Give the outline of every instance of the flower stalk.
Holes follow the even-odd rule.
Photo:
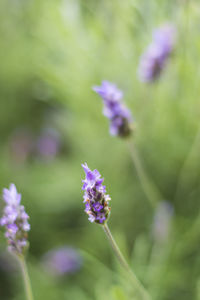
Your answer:
[[[138,295],[140,295],[140,299],[146,300],[150,300],[151,299],[150,296],[144,287],[133,272],[126,261],[117,244],[113,237],[111,232],[106,222],[103,226],[103,229],[106,234],[107,237],[116,256],[118,260],[121,265],[130,276],[131,280]]]
[[[146,196],[153,208],[155,208],[160,200],[162,199],[162,196],[156,187],[153,183],[149,178],[146,173],[143,167],[137,150],[135,144],[132,144],[129,139],[128,142],[128,146],[133,163],[144,192]]]
[[[27,300],[33,300],[33,295],[32,291],[31,284],[29,276],[27,267],[25,259],[23,255],[19,256],[17,256],[19,263],[22,274],[23,279],[24,283],[25,293],[26,291],[26,296]]]

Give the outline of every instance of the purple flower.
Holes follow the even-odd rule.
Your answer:
[[[43,258],[43,264],[46,270],[53,275],[61,276],[64,275],[74,273],[80,269],[82,264],[82,259],[78,252],[74,249],[66,246],[56,249],[54,249],[46,253]]]
[[[111,83],[107,81],[102,81],[102,85],[98,87],[99,86],[96,86],[92,89],[96,92],[105,100],[108,101],[119,101],[121,100],[123,96],[123,92],[116,87],[116,85]]]
[[[14,184],[11,184],[9,189],[3,189],[3,199],[6,204],[4,208],[4,212],[2,217],[0,220],[0,225],[6,228],[5,236],[8,241],[8,249],[13,252],[19,255],[24,253],[24,252],[28,246],[27,237],[27,233],[30,229],[30,225],[28,222],[29,217],[25,211],[24,206],[20,205],[21,199],[21,194],[18,194],[17,190]]]
[[[94,202],[96,203],[92,203],[94,204],[92,205],[94,209],[95,212],[99,212],[103,209],[103,205],[101,203],[97,202]]]
[[[104,224],[107,220],[110,214],[110,208],[108,205],[108,201],[112,200],[108,197],[110,196],[104,193],[106,193],[106,187],[102,184],[104,180],[96,169],[92,171],[88,168],[87,164],[86,163],[82,165],[82,166],[85,172],[86,176],[85,180],[83,180],[83,185],[82,189],[85,191],[83,196],[85,205],[85,211],[89,216],[89,218],[88,218],[90,222],[95,222],[99,224]]]
[[[168,58],[172,52],[174,48],[175,40],[175,29],[172,24],[171,26],[170,24],[165,24],[165,25],[158,29],[153,32],[153,40],[151,44],[149,46],[146,51],[141,57],[138,72],[139,79],[143,82],[151,82],[157,79],[160,75],[166,64]]]
[[[98,219],[99,223],[104,223],[104,222],[106,219],[106,217],[104,213],[98,213],[96,219],[97,221]]]
[[[10,139],[10,146],[11,154],[16,162],[21,164],[25,162],[29,157],[31,154],[33,146],[33,137],[31,131],[25,128],[19,128],[13,133]]]
[[[50,160],[54,158],[59,153],[61,146],[61,142],[59,133],[55,130],[50,128],[45,128],[39,137],[36,145],[37,151],[37,153],[41,156],[39,157],[45,158]]]
[[[93,90],[101,96],[103,100],[104,104],[103,114],[108,118],[110,119],[110,133],[115,136],[117,135],[123,137],[127,136],[131,133],[131,129],[130,124],[132,121],[131,113],[125,106],[122,101],[123,94],[122,91],[117,88],[116,85],[111,83],[107,81],[102,81],[102,85],[100,86],[95,86],[94,85]]]

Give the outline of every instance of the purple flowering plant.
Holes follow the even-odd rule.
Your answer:
[[[27,239],[28,235],[28,231],[30,230],[30,225],[28,222],[29,217],[25,210],[23,205],[21,205],[21,194],[18,193],[15,185],[11,183],[9,189],[3,189],[3,200],[5,201],[5,205],[2,218],[0,220],[0,225],[6,228],[5,236],[8,242],[8,249],[12,252],[18,255],[22,255],[28,247],[28,243]]]
[[[102,81],[102,82],[101,86],[95,86],[94,85],[93,90],[101,96],[104,104],[103,113],[110,121],[110,134],[114,136],[126,137],[129,136],[132,130],[131,126],[132,120],[131,112],[130,111],[124,104],[122,100],[123,96],[123,92],[122,91],[118,89],[116,85],[107,81]]]
[[[82,189],[84,190],[84,197],[83,195],[85,206],[85,212],[88,214],[89,218],[88,218],[90,222],[95,222],[103,225],[107,220],[110,214],[110,208],[107,203],[111,200],[110,196],[106,193],[106,187],[102,184],[104,180],[96,169],[92,171],[89,168],[86,163],[82,165],[86,176],[83,181],[83,185]]]
[[[5,205],[2,218],[0,220],[0,226],[5,227],[6,233],[5,231],[5,236],[7,240],[8,244],[8,250],[16,257],[22,272],[26,294],[28,300],[33,300],[32,290],[27,268],[25,260],[25,255],[27,250],[29,246],[28,237],[28,233],[30,229],[30,225],[28,221],[29,217],[25,210],[24,206],[21,203],[21,196],[18,192],[15,185],[11,183],[9,189],[3,188],[3,198]]]
[[[86,176],[83,181],[83,185],[82,189],[85,191],[83,196],[85,205],[85,211],[89,216],[89,222],[95,222],[101,225],[111,245],[113,250],[121,265],[126,271],[130,276],[135,289],[140,297],[140,299],[149,300],[151,299],[147,291],[139,281],[136,276],[130,268],[120,250],[108,226],[107,221],[110,215],[110,208],[107,203],[111,200],[109,195],[106,192],[106,187],[102,184],[104,180],[101,176],[98,170],[90,170],[86,163],[82,165]]]
[[[171,24],[166,24],[153,32],[153,36],[151,44],[149,45],[147,49],[141,57],[138,69],[138,74],[140,81],[145,82],[152,82],[159,78],[162,71],[165,67],[168,59],[170,55],[174,49],[176,32],[175,27]]]

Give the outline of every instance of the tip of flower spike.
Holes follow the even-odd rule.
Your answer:
[[[9,187],[9,189],[4,188],[3,191],[3,197],[4,201],[8,204],[8,203],[12,204],[11,203],[19,205],[18,204],[20,203],[21,199],[21,194],[18,193],[16,188],[15,184],[11,183]]]
[[[101,89],[99,86],[93,86],[92,89],[94,92],[99,93]]]
[[[10,186],[10,191],[15,192],[13,193],[17,193],[17,191],[16,187],[14,183],[11,183]]]
[[[102,80],[101,86],[93,86],[92,89],[94,91],[100,95],[103,99],[105,101],[120,101],[123,96],[123,92],[122,91],[118,89],[116,85],[108,81],[104,80],[103,82]]]
[[[103,80],[101,84],[101,86],[96,86],[95,84],[92,88],[92,90],[98,93],[100,91],[104,88],[106,88],[112,85],[112,86],[115,85],[106,80]]]
[[[90,170],[86,162],[83,164],[81,164],[82,168],[83,168],[85,173],[88,174],[86,173]]]
[[[93,171],[88,167],[87,163],[85,163],[81,165],[83,168],[86,175],[87,177],[88,175],[91,176],[92,175],[96,177],[100,177],[100,172],[99,174],[98,170],[94,169]]]
[[[173,46],[175,45],[177,34],[177,30],[173,23],[166,23],[161,26],[153,31],[153,37],[154,41],[156,41],[162,44],[165,44],[166,46],[166,42],[168,45],[170,50],[172,50]]]
[[[17,194],[17,190],[15,184],[11,183],[8,189],[6,188],[3,189],[3,198],[5,194],[6,197],[8,194],[14,196]]]

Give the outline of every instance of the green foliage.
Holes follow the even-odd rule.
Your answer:
[[[107,299],[120,300],[134,299],[118,267],[101,228],[88,222],[83,210],[81,187],[81,180],[84,175],[80,165],[85,161],[93,168],[97,168],[105,178],[107,189],[112,198],[112,210],[109,222],[113,233],[126,255],[130,257],[131,265],[140,279],[149,290],[154,300],[200,299],[200,272],[199,247],[200,237],[199,196],[200,165],[199,154],[200,143],[199,132],[199,116],[200,72],[198,66],[200,58],[199,20],[200,4],[193,0],[123,0],[102,1],[82,0],[15,0],[11,1],[0,0],[0,30],[1,36],[0,59],[0,134],[1,138],[0,155],[0,188],[7,187],[10,182],[14,182],[22,194],[22,201],[31,217],[30,250],[28,257],[30,272],[36,300],[55,299],[103,300]],[[164,200],[168,201],[175,207],[169,239],[164,243],[158,243],[151,235],[154,212],[144,193],[134,168],[131,164],[130,154],[125,141],[110,137],[108,130],[108,122],[102,114],[102,102],[91,89],[92,85],[100,83],[103,78],[117,83],[124,91],[126,104],[132,111],[135,118],[136,128],[133,138],[139,150],[143,165],[148,175],[160,190]],[[152,29],[169,20],[177,26],[178,34],[176,49],[159,81],[151,85],[140,83],[137,77],[137,69],[140,56],[151,40]],[[53,160],[44,160],[33,153],[24,161],[16,160],[11,145],[13,135],[18,128],[27,128],[32,132],[35,142],[43,127],[53,127],[61,134],[62,150]],[[40,263],[42,255],[51,248],[64,245],[74,246],[82,250],[84,262],[82,269],[77,273],[58,280],[45,273]],[[20,277],[5,271],[0,264],[0,297],[4,300],[24,298]],[[0,239],[1,249],[5,248],[1,231]]]

